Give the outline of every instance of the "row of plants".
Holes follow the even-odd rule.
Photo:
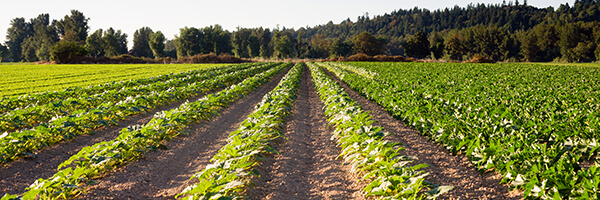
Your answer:
[[[147,94],[137,94],[117,103],[109,102],[103,103],[98,107],[78,113],[73,113],[63,117],[51,119],[48,123],[44,122],[32,129],[26,129],[15,132],[0,134],[0,162],[6,163],[23,156],[35,156],[33,152],[44,147],[52,145],[61,141],[68,140],[83,134],[92,133],[95,129],[106,126],[116,125],[119,121],[124,119],[129,116],[145,112],[153,108],[168,104],[172,102],[207,93],[213,90],[220,89],[239,82],[246,78],[270,68],[276,64],[269,64],[267,65],[260,65],[240,71],[230,73],[193,83],[189,84],[185,84],[180,87],[172,87],[163,91],[153,91]]]
[[[249,78],[235,85],[230,86],[214,94],[208,95],[195,102],[186,102],[177,108],[155,114],[151,121],[144,125],[131,126],[122,130],[120,135],[112,141],[101,142],[83,149],[58,166],[59,171],[50,178],[38,180],[30,186],[24,194],[18,195],[11,195],[7,194],[0,200],[19,199],[64,199],[78,196],[83,190],[87,183],[115,168],[139,159],[148,152],[163,147],[162,142],[185,132],[185,128],[192,123],[209,119],[223,109],[230,103],[242,98],[260,86],[269,81],[273,77],[289,66],[289,64],[281,64],[267,71]]]
[[[121,81],[105,81],[101,84],[87,87],[71,87],[58,91],[49,91],[13,97],[3,97],[0,101],[0,114],[19,109],[24,109],[33,106],[38,106],[62,100],[66,100],[73,97],[78,97],[91,96],[95,94],[100,94],[107,91],[116,90],[160,82],[176,78],[182,78],[187,76],[221,70],[231,66],[220,66],[216,67],[211,65],[197,70],[191,70],[185,72],[183,67],[180,73],[171,73],[145,78],[132,79]],[[87,78],[101,79],[97,81],[110,80],[105,73],[114,73],[115,71],[112,66],[98,66],[101,67],[109,67],[110,71],[92,67],[89,71],[90,66],[86,66],[85,69],[80,69],[75,66],[70,66],[70,68],[63,70],[72,70],[74,67],[76,71],[80,71],[74,79],[79,81],[80,79]],[[150,68],[143,71],[146,73],[153,71],[170,71],[169,68],[182,68],[180,67],[162,67],[166,70],[155,69],[152,67],[142,65],[136,66],[131,66],[117,67],[132,71],[141,71],[137,68]],[[50,76],[48,81],[52,84],[64,84],[62,79],[69,78],[62,76]],[[36,72],[32,71],[27,74],[33,74],[56,73],[56,71],[50,70],[39,69],[35,67]],[[41,81],[28,79],[30,85],[38,85],[30,82],[32,81]],[[29,67],[18,70],[27,71]],[[23,77],[18,79],[20,81],[27,77]]]
[[[383,131],[382,127],[372,125],[375,121],[371,120],[371,116],[366,112],[346,93],[342,87],[324,73],[321,68],[313,63],[309,63],[313,81],[318,94],[325,105],[324,113],[330,125],[334,127],[332,139],[341,147],[340,157],[352,165],[352,171],[363,175],[362,179],[368,183],[364,190],[368,196],[375,196],[381,199],[434,199],[452,189],[452,186],[436,186],[424,181],[424,177],[429,174],[419,170],[428,166],[424,164],[410,165],[416,158],[399,154],[403,149],[400,143],[387,141],[384,137],[389,134]]]
[[[142,64],[123,64],[117,65],[113,64],[91,65],[35,65],[26,64],[22,65],[6,65],[0,66],[2,73],[0,84],[5,87],[0,88],[0,99],[8,99],[28,94],[34,94],[42,92],[63,91],[69,88],[75,88],[79,87],[86,88],[92,86],[102,85],[107,83],[131,80],[139,80],[166,74],[178,73],[193,70],[199,70],[225,65],[223,64],[158,64],[154,65]]]
[[[116,103],[136,96],[142,94],[166,90],[173,87],[177,88],[186,86],[186,85],[208,79],[217,76],[248,68],[251,65],[237,65],[229,67],[223,67],[213,68],[202,73],[198,73],[198,71],[194,71],[178,74],[181,75],[187,74],[186,76],[180,77],[171,76],[171,79],[165,80],[144,85],[139,85],[131,87],[125,87],[118,89],[106,91],[96,94],[91,95],[73,96],[63,100],[57,100],[47,104],[35,105],[31,105],[25,108],[11,111],[3,113],[0,119],[0,132],[6,132],[26,128],[30,128],[40,123],[45,122],[53,118],[57,118],[68,115],[72,113],[82,113],[107,102],[111,102]]]
[[[380,75],[372,79],[362,75],[350,72],[352,68],[328,63],[324,65],[352,88],[382,107],[395,117],[418,130],[432,140],[443,144],[452,154],[464,154],[482,173],[493,171],[503,174],[502,183],[509,183],[511,187],[523,190],[526,199],[596,199],[600,197],[600,172],[597,159],[600,146],[598,130],[600,129],[600,83],[593,80],[600,80],[600,71],[597,67],[577,66],[548,66],[525,64],[495,64],[405,63],[349,63],[349,65],[366,69]]]
[[[213,163],[206,166],[204,170],[195,174],[191,179],[198,179],[199,182],[190,186],[175,197],[178,198],[182,196],[188,199],[241,199],[246,198],[244,192],[247,187],[252,185],[251,178],[259,174],[254,167],[258,165],[263,154],[268,153],[277,153],[270,145],[271,141],[279,137],[284,137],[280,131],[285,122],[284,118],[290,114],[294,102],[297,96],[298,88],[304,67],[302,63],[297,63],[290,71],[280,82],[277,87],[265,95],[260,103],[256,105],[255,109],[241,125],[238,129],[230,134],[227,140],[228,141],[211,160]]]

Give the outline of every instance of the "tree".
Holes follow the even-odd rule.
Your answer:
[[[16,18],[11,20],[10,25],[11,25],[8,29],[6,39],[7,39],[6,43],[9,49],[10,54],[12,61],[16,62],[22,60],[22,49],[21,45],[25,39],[29,36],[27,32],[28,26],[24,18]]]
[[[261,27],[257,30],[259,39],[260,47],[260,57],[265,58],[269,58],[272,56],[273,52],[273,50],[271,46],[270,47],[272,37],[271,33],[269,29],[264,29]]]
[[[287,32],[280,31],[276,31],[276,32],[273,38],[274,53],[274,57],[279,59],[283,59],[292,57],[293,51],[292,46],[293,44],[291,39],[291,35]]]
[[[51,47],[58,41],[58,36],[55,27],[50,25],[50,19],[49,14],[40,14],[37,18],[31,19],[29,23],[33,30],[33,34],[29,37],[23,41],[21,45],[23,58],[28,61],[31,62],[42,60],[46,61],[49,60]]]
[[[9,49],[5,46],[1,44],[0,45],[0,62],[1,62],[10,55]]]
[[[123,33],[119,30],[115,31],[112,27],[105,31],[103,36],[102,39],[105,45],[104,50],[105,56],[110,57],[117,56],[128,53],[127,48],[127,34]]]
[[[424,58],[430,55],[430,46],[429,41],[426,34],[423,32],[419,31],[419,32],[411,37],[405,44],[405,52],[407,56],[419,58]]]
[[[444,39],[440,34],[436,32],[437,33],[432,34],[430,41],[431,46],[430,49],[430,50],[432,54],[435,59],[441,59],[443,55],[445,47],[444,44]]]
[[[529,32],[529,33],[521,37],[521,54],[523,55],[524,59],[530,62],[534,62],[541,61],[543,57],[542,57],[540,49],[538,45],[537,46],[538,40],[538,36],[536,36],[535,32]]]
[[[341,56],[345,57],[349,56],[352,52],[352,44],[348,42],[344,41],[343,41],[338,38],[339,39],[334,40],[330,47],[330,52],[329,52],[331,56]]]
[[[60,35],[63,40],[68,41],[72,41],[76,42],[81,45],[85,44],[88,34],[89,28],[88,24],[89,18],[84,17],[83,13],[76,10],[71,10],[71,16],[67,15],[62,19],[56,22],[56,26]]]
[[[177,53],[176,40],[168,40],[165,42],[165,46],[164,51],[166,57],[176,58],[177,57]]]
[[[370,33],[365,31],[358,35],[354,37],[353,44],[354,42],[354,49],[355,53],[364,53],[370,56],[379,55],[384,53],[385,51],[385,46],[387,42],[385,39],[381,38],[376,38],[371,34]]]
[[[232,35],[232,42],[233,52],[236,57],[245,58],[246,58],[250,57],[249,48],[248,49],[249,42],[249,38],[252,33],[253,32],[249,29],[241,28],[238,27],[237,31],[235,31]]]
[[[180,29],[180,35],[175,39],[176,41],[177,57],[179,58],[193,56],[202,53],[202,46],[203,34],[197,29],[192,27],[190,28],[186,27]]]
[[[152,29],[148,27],[143,27],[135,31],[133,41],[133,46],[132,48],[133,56],[140,57],[146,57],[150,58],[153,57],[153,52],[149,44],[151,36],[153,33]]]
[[[50,53],[50,58],[57,63],[71,63],[77,59],[77,57],[81,57],[87,55],[88,53],[84,46],[76,44],[78,42],[60,41],[53,46]]]
[[[164,50],[165,48],[165,42],[166,38],[165,37],[161,31],[154,32],[151,36],[149,43],[149,45],[152,51],[155,58],[160,58],[165,56]]]
[[[85,47],[91,56],[95,57],[99,57],[104,56],[105,52],[106,43],[103,39],[103,31],[102,29],[98,29],[87,38]]]
[[[446,42],[445,49],[445,54],[452,60],[459,60],[459,61],[463,59],[463,55],[466,55],[467,50],[463,42],[462,36],[461,36],[457,34],[453,34]]]

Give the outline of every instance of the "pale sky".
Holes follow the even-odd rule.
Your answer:
[[[128,35],[128,46],[132,46],[133,32],[142,27],[147,26],[156,31],[160,30],[168,39],[172,39],[184,26],[202,28],[210,25],[219,24],[228,30],[233,31],[237,27],[252,28],[260,26],[273,29],[277,26],[289,28],[311,27],[332,21],[337,24],[348,18],[354,21],[368,11],[370,17],[387,13],[400,9],[409,9],[416,7],[432,10],[455,6],[466,7],[469,3],[500,4],[503,0],[456,0],[452,1],[436,0],[425,1],[407,0],[307,0],[301,1],[279,0],[213,0],[209,1],[201,0],[170,0],[166,1],[148,0],[99,0],[93,1],[71,0],[14,0],[5,2],[0,3],[0,42],[4,43],[6,39],[6,31],[10,25],[10,20],[19,17],[24,17],[27,21],[43,13],[49,13],[51,19],[60,19],[69,14],[72,9],[80,10],[85,16],[89,18],[90,34],[99,28],[106,29],[110,27],[121,30]],[[555,9],[562,3],[573,5],[574,0],[529,0],[528,5],[545,8],[552,5]],[[524,0],[518,1],[523,4]]]

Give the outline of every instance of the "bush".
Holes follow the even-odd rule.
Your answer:
[[[88,51],[83,46],[79,45],[75,42],[60,41],[53,46],[50,53],[50,59],[58,64],[71,63],[87,55]]]

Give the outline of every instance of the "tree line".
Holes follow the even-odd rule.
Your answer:
[[[518,1],[492,5],[480,4],[449,8],[432,11],[417,8],[406,10],[399,10],[370,19],[368,12],[353,22],[349,19],[337,24],[330,22],[324,25],[296,29],[280,28],[238,28],[233,31],[224,30],[219,24],[202,28],[187,27],[181,28],[178,35],[172,40],[167,40],[162,32],[153,30],[149,27],[142,27],[133,34],[133,49],[127,49],[127,34],[111,28],[105,30],[99,29],[89,34],[88,18],[76,10],[58,20],[50,20],[49,14],[41,14],[37,17],[28,21],[23,18],[11,19],[11,26],[7,31],[6,45],[0,45],[0,59],[12,61],[46,61],[59,57],[58,53],[78,52],[77,55],[96,57],[111,57],[126,54],[137,57],[154,58],[179,58],[211,53],[220,54],[231,54],[241,58],[264,58],[269,59],[346,57],[354,54],[402,56],[450,60],[467,60],[479,55],[497,61],[558,61],[579,62],[600,60],[600,0],[576,0],[572,7],[567,3],[558,7],[538,8],[527,5],[527,0],[522,3]]]

